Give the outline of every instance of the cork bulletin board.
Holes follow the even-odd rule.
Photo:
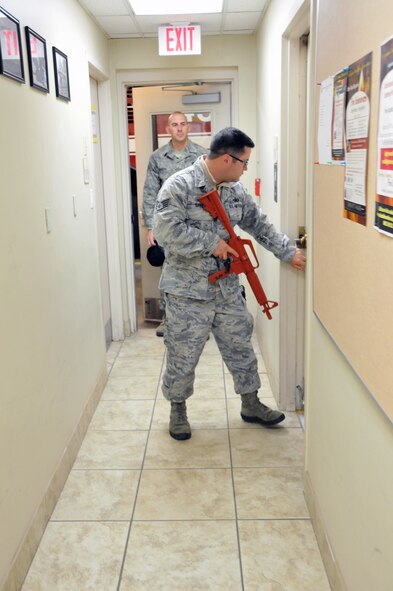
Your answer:
[[[313,282],[313,302],[316,315],[383,411],[393,422],[393,237],[378,232],[374,227],[376,184],[378,115],[380,75],[381,44],[393,34],[393,2],[389,0],[377,0],[360,3],[356,0],[320,0],[318,6],[316,73],[317,81],[323,81],[372,51],[372,72],[368,160],[366,185],[367,215],[366,225],[355,223],[343,215],[345,166],[314,164],[313,243],[314,254]]]

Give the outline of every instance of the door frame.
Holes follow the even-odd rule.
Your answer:
[[[173,83],[192,82],[196,80],[203,80],[209,83],[231,82],[232,98],[230,109],[232,124],[236,126],[238,121],[238,73],[236,68],[201,68],[197,69],[174,69],[130,70],[117,73],[116,84],[118,103],[121,180],[123,213],[124,251],[125,264],[124,273],[126,295],[125,296],[125,311],[126,317],[124,321],[126,336],[137,331],[137,313],[135,289],[134,257],[133,246],[133,231],[131,221],[131,198],[129,160],[126,92],[128,86],[148,86]]]
[[[124,339],[124,328],[121,283],[120,254],[119,244],[118,217],[116,194],[116,182],[114,152],[114,135],[112,123],[112,110],[111,89],[109,76],[98,66],[89,61],[89,76],[97,82],[99,108],[99,119],[101,138],[101,149],[103,184],[107,245],[110,304],[112,324],[112,339],[115,341]],[[88,159],[92,162],[91,153]]]
[[[298,146],[299,128],[298,124],[300,55],[299,46],[301,37],[311,29],[310,12],[310,0],[305,0],[282,36],[282,85],[280,155],[280,182],[282,199],[281,216],[281,227],[290,236],[298,236],[298,171],[302,158],[306,169],[306,190],[305,203],[306,211],[311,197],[309,180],[312,173],[310,162],[310,124],[312,115],[310,98],[315,76],[310,52],[307,71],[306,138],[305,154],[299,154]],[[298,275],[289,265],[281,265],[280,274],[280,300],[283,304],[280,309],[279,386],[279,406],[290,411],[299,407],[296,389],[299,373],[304,376],[304,357],[306,333],[304,318],[299,327],[298,316],[299,305],[306,309],[305,294],[302,302],[298,302]],[[302,369],[297,366],[299,362],[303,365]]]

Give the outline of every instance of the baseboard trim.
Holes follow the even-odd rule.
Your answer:
[[[346,587],[339,568],[334,556],[334,554],[324,527],[319,506],[314,491],[309,474],[306,470],[304,477],[304,491],[306,503],[310,514],[313,527],[330,586],[333,591],[347,591]]]
[[[107,380],[107,370],[105,366],[93,391],[69,442],[61,458],[45,494],[39,506],[25,537],[22,542],[3,585],[0,591],[20,591],[47,525],[70,472],[73,464],[83,441],[87,430],[102,394]]]

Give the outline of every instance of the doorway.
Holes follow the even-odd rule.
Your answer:
[[[130,209],[131,215],[131,227],[133,235],[134,258],[133,263],[138,328],[147,327],[147,323],[160,321],[158,281],[160,277],[160,268],[153,267],[147,262],[146,255],[147,248],[146,231],[141,215],[145,177],[149,158],[154,149],[166,143],[170,138],[163,133],[156,133],[157,121],[166,121],[170,113],[177,111],[183,112],[190,123],[189,140],[202,145],[207,149],[210,144],[210,139],[218,130],[231,124],[232,120],[231,102],[232,98],[231,81],[215,83],[209,82],[164,84],[151,86],[135,86],[127,89],[128,122],[130,119],[130,102],[132,102],[132,128],[135,136],[129,136],[129,145],[131,201]],[[204,102],[204,94],[216,94],[220,102],[212,103]],[[183,104],[183,97],[193,96],[193,104]],[[209,123],[209,125],[195,125],[196,121]],[[139,227],[134,227],[137,218]],[[202,127],[205,131],[201,132],[198,127]],[[135,192],[138,196],[135,203]]]
[[[90,88],[92,132],[91,138],[92,178],[85,177],[85,182],[89,182],[91,186],[90,191],[91,207],[95,204],[97,220],[97,240],[99,264],[99,269],[101,293],[101,303],[102,317],[105,333],[105,338],[107,349],[113,338],[109,276],[107,237],[106,219],[104,193],[103,176],[103,169],[101,147],[100,116],[98,88],[98,83],[94,78],[90,77]]]

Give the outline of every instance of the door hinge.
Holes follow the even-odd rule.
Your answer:
[[[304,407],[304,389],[301,385],[297,385],[296,388],[296,409],[298,410],[302,410]]]

